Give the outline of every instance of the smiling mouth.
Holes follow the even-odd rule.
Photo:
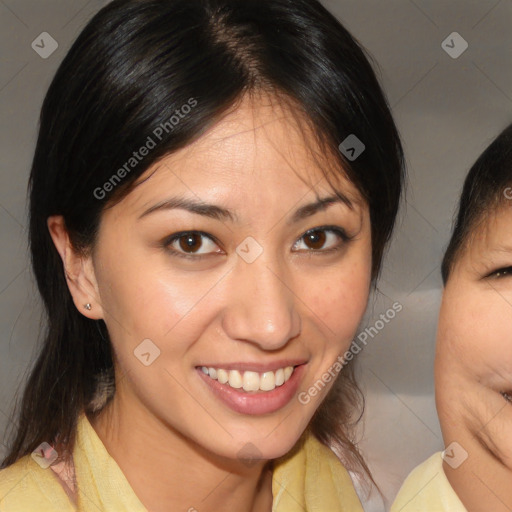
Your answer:
[[[202,366],[201,370],[212,379],[229,386],[240,391],[251,392],[267,392],[281,386],[290,379],[295,369],[295,366],[288,366],[272,371],[261,372],[248,371],[228,370],[213,368],[209,368]]]

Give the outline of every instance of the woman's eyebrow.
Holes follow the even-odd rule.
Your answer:
[[[180,197],[171,197],[152,206],[141,214],[137,220],[139,220],[157,211],[165,211],[175,209],[182,209],[200,215],[219,220],[229,220],[234,223],[239,222],[237,215],[233,212],[220,206],[206,203],[195,199]],[[346,196],[339,192],[335,195],[318,199],[317,201],[302,206],[295,211],[288,224],[295,223],[326,209],[333,204],[341,203],[347,205],[351,210],[353,207],[352,203]]]

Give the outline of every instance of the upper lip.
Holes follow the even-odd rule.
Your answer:
[[[284,359],[266,363],[258,362],[242,362],[220,363],[205,363],[198,366],[199,367],[203,367],[228,370],[249,371],[253,371],[258,373],[262,373],[270,371],[273,371],[290,366],[294,367],[300,365],[307,363],[307,360],[301,359]]]

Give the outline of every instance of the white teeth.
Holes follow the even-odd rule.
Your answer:
[[[222,384],[224,384],[228,382],[229,378],[228,372],[226,370],[220,369],[217,372],[217,380]]]
[[[241,375],[239,371],[235,370],[230,370],[229,373],[229,378],[228,382],[230,386],[237,389],[242,388],[243,384]]]
[[[275,373],[275,385],[277,386],[281,386],[283,383],[284,385],[284,370],[282,369],[278,369]]]
[[[264,391],[269,391],[274,389],[275,387],[275,376],[274,372],[270,371],[271,372],[267,372],[263,373],[260,379],[260,389]]]
[[[251,371],[245,371],[243,377],[243,387],[244,391],[258,391],[260,386],[260,381],[259,374],[255,372]]]
[[[247,392],[252,391],[270,391],[282,385],[289,380],[294,371],[294,367],[290,366],[273,371],[269,371],[262,373],[251,371],[240,372],[237,370],[227,370],[202,366],[201,370],[212,379],[217,380],[222,384],[226,384],[236,389],[242,389]]]

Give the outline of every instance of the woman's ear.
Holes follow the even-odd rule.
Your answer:
[[[54,244],[62,260],[67,283],[75,305],[79,311],[81,313],[88,318],[96,320],[104,318],[95,273],[91,256],[84,257],[77,252],[72,245],[65,224],[64,218],[60,215],[52,216],[47,219],[47,225]]]

